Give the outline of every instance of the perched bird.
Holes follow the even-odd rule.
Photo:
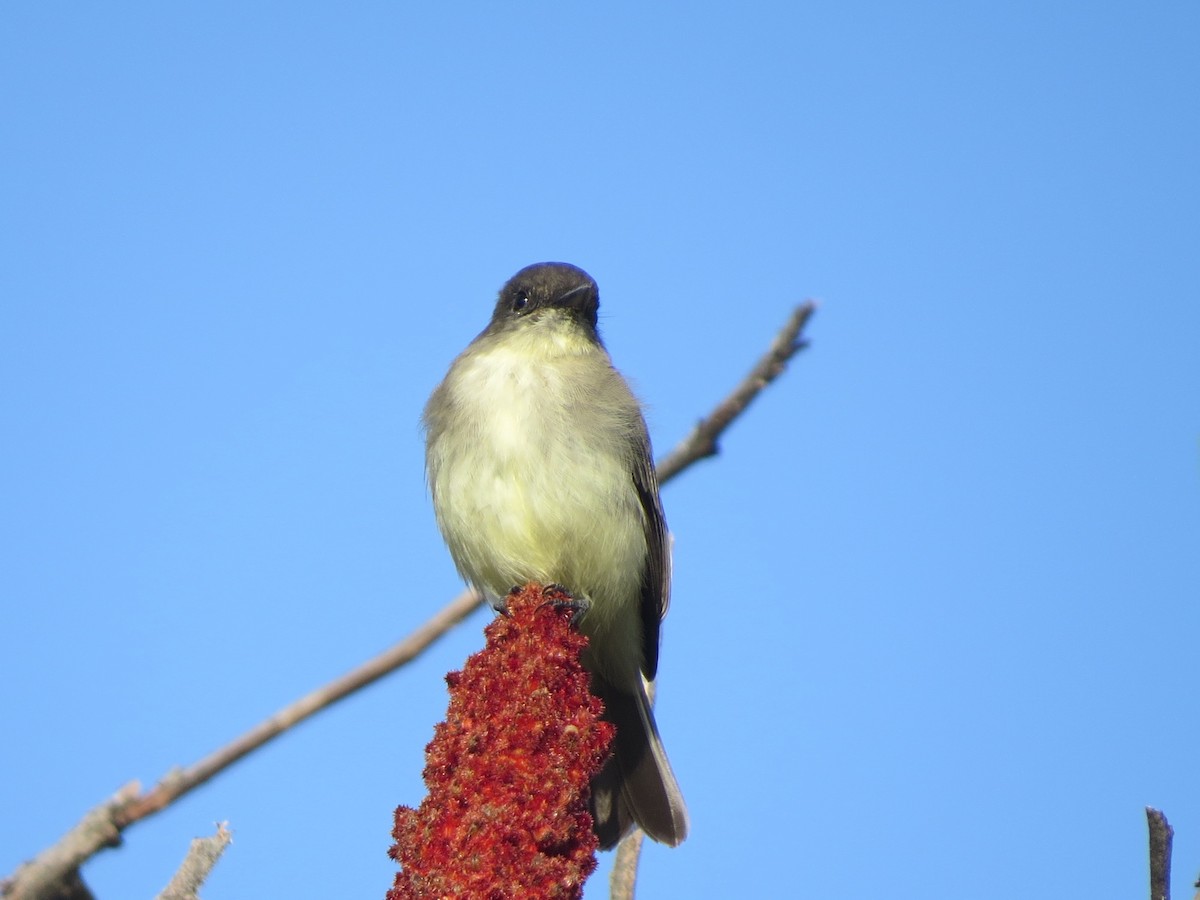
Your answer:
[[[602,848],[611,847],[636,823],[654,840],[674,846],[685,839],[689,825],[685,805],[660,739],[646,689],[657,669],[661,621],[667,609],[670,589],[670,550],[647,429],[639,404],[606,352],[597,330],[598,287],[585,271],[564,263],[539,263],[521,270],[502,287],[489,324],[455,360],[424,408],[427,475],[438,524],[460,574],[499,609],[510,589],[530,581],[563,587],[579,603],[578,625],[590,642],[582,660],[616,730],[613,756],[592,784],[593,819]]]

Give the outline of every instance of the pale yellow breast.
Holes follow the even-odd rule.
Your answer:
[[[593,601],[583,629],[602,641],[611,630],[626,631],[636,624],[637,615],[619,615],[638,603],[646,549],[641,505],[632,481],[630,414],[640,416],[635,402],[601,348],[588,342],[507,339],[500,344],[459,359],[450,400],[457,412],[430,441],[428,466],[438,520],[460,572],[478,587],[498,597],[527,580],[559,584]],[[619,643],[640,646],[636,634],[620,635]]]

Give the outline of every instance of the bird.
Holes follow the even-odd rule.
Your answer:
[[[461,576],[500,610],[509,591],[530,581],[563,588],[578,606],[574,621],[590,641],[582,657],[593,691],[604,703],[604,717],[616,726],[612,755],[592,783],[592,816],[600,847],[610,849],[636,825],[657,842],[676,847],[687,837],[690,819],[660,737],[649,696],[658,667],[661,623],[669,605],[671,578],[670,540],[661,503],[648,430],[640,404],[610,358],[598,331],[599,289],[586,271],[568,263],[544,262],[522,268],[502,286],[488,325],[455,359],[425,406],[426,473],[438,526]]]

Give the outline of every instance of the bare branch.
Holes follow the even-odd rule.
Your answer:
[[[120,828],[116,823],[120,810],[138,795],[141,786],[136,782],[131,782],[120,789],[112,798],[88,812],[78,824],[64,835],[57,843],[17,869],[11,878],[0,884],[0,896],[8,900],[46,900],[50,898],[89,900],[92,896],[79,877],[79,866],[101,849],[118,846],[121,841]]]
[[[800,335],[816,308],[812,301],[807,301],[794,309],[788,321],[776,336],[768,350],[742,382],[719,404],[707,418],[701,419],[690,434],[657,465],[659,481],[663,484],[698,460],[716,455],[719,451],[718,439],[734,420],[742,413],[764,388],[782,373],[791,357],[808,345]]]
[[[176,770],[164,777],[155,787],[123,811],[119,824],[122,828],[167,806],[177,798],[202,784],[235,762],[295,725],[336,702],[376,681],[410,661],[472,612],[480,603],[478,595],[469,590],[462,593],[406,638],[362,665],[285,707],[237,739],[214,752],[187,769]]]
[[[1147,807],[1146,812],[1149,831],[1150,877],[1150,900],[1170,900],[1170,871],[1173,831],[1162,811]]]
[[[191,843],[190,848],[181,865],[164,890],[157,895],[156,900],[199,900],[199,889],[232,839],[231,833],[227,828],[227,823],[220,823],[216,834],[205,838],[196,838]]]
[[[75,828],[32,861],[19,868],[11,878],[0,884],[0,897],[4,900],[90,900],[91,895],[79,880],[78,868],[99,850],[119,845],[124,828],[157,812],[294,725],[409,662],[477,607],[480,599],[473,592],[465,591],[402,641],[352,671],[287,706],[235,740],[186,769],[176,769],[164,776],[154,788],[142,794],[137,781],[125,786],[112,799],[88,812]],[[68,892],[68,886],[78,882],[79,890]]]
[[[641,848],[644,840],[644,833],[640,829],[636,829],[621,841],[616,852],[610,874],[610,900],[634,900],[636,880]]]
[[[408,663],[478,607],[481,600],[473,591],[465,591],[432,616],[424,625],[392,647],[362,665],[283,708],[246,733],[187,768],[172,770],[147,792],[139,794],[136,782],[125,787],[111,800],[89,812],[77,827],[31,862],[18,869],[11,879],[0,883],[0,897],[5,900],[59,897],[90,898],[78,875],[79,866],[102,848],[119,845],[121,832],[130,825],[156,813],[298,723]],[[782,373],[791,357],[806,345],[799,336],[816,307],[809,301],[796,308],[769,348],[746,378],[675,448],[656,466],[660,483],[666,483],[696,461],[717,454],[717,439],[767,385]],[[75,882],[84,893],[53,893]]]

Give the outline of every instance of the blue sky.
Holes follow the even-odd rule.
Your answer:
[[[1196,637],[1200,632],[1200,131],[1196,4],[1006,4],[514,5],[30,4],[7,7],[0,30],[0,420],[0,705],[8,736],[0,753],[0,873],[44,847],[121,784],[191,762],[407,633],[461,589],[425,496],[418,412],[450,361],[486,322],[496,289],[519,267],[546,258],[576,262],[599,280],[606,343],[645,401],[656,447],[664,453],[743,375],[798,300],[819,298],[809,349],[726,436],[721,457],[696,466],[663,492],[676,543],[674,599],[662,653],[658,718],[692,814],[693,835],[681,849],[648,848],[639,897],[1028,897],[1138,895],[1146,881],[1144,805],[1163,807],[1177,830],[1175,883],[1182,893],[1200,871]],[[205,897],[382,897],[393,877],[386,852],[393,806],[421,800],[421,753],[445,707],[443,676],[482,643],[480,613],[415,664],[291,733],[128,835],[84,871],[99,897],[153,897],[195,836],[228,819],[235,834]]]

